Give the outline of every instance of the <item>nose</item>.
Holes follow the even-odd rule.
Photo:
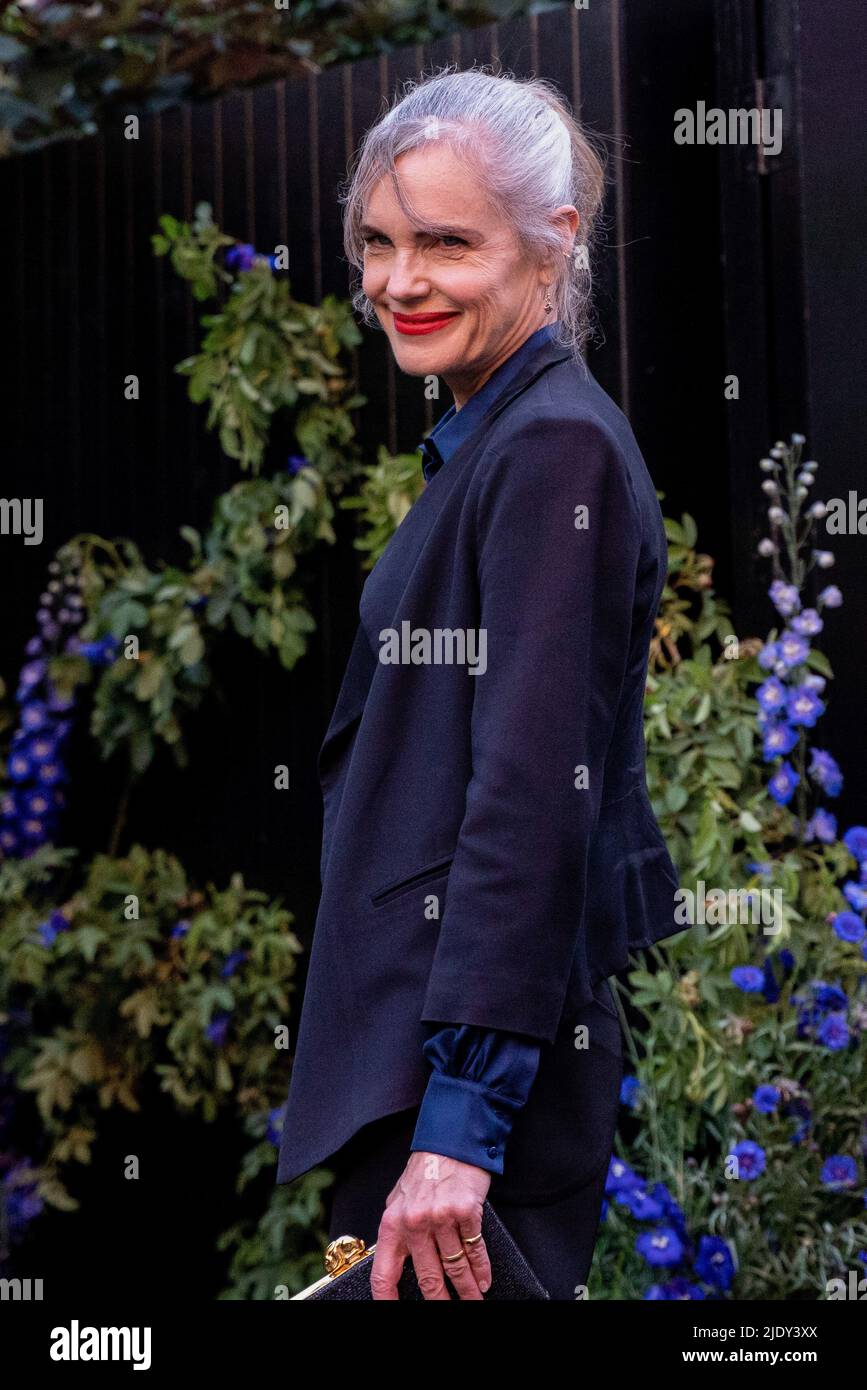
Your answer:
[[[390,266],[386,287],[389,299],[397,303],[413,302],[430,296],[430,281],[421,263],[418,253],[413,250],[399,251],[395,254]]]

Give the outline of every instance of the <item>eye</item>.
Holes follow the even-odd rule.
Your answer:
[[[447,249],[453,249],[459,246],[465,246],[468,244],[465,239],[457,236],[445,236],[437,239],[442,245],[447,247]]]
[[[376,233],[365,234],[363,238],[364,245],[368,245],[377,242],[388,242],[388,238],[384,234]]]

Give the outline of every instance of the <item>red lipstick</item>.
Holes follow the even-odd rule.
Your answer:
[[[433,332],[445,325],[458,315],[459,310],[458,311],[437,312],[410,314],[401,314],[396,312],[393,314],[395,326],[399,333],[412,336],[416,336]]]

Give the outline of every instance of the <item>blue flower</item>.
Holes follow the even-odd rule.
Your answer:
[[[798,744],[799,735],[791,726],[781,721],[772,721],[765,725],[763,741],[763,756],[765,761],[772,761],[775,757],[787,754]]]
[[[770,586],[769,595],[776,610],[784,617],[789,617],[800,609],[800,598],[796,587],[781,580],[775,580]]]
[[[698,1254],[694,1264],[695,1274],[705,1282],[723,1291],[730,1289],[735,1271],[734,1260],[729,1246],[726,1241],[716,1236],[705,1235],[700,1238]]]
[[[252,244],[246,243],[237,243],[226,251],[225,258],[225,263],[227,267],[236,269],[240,271],[247,271],[254,267],[258,254]]]
[[[822,631],[824,626],[823,621],[815,609],[806,609],[800,614],[792,619],[791,626],[798,634],[806,636],[816,635]]]
[[[737,1160],[737,1176],[739,1180],[754,1181],[766,1170],[766,1155],[761,1146],[750,1140],[744,1140],[734,1147],[730,1154]]]
[[[222,978],[229,978],[246,958],[247,952],[242,950],[237,950],[228,956],[222,968],[221,973]]]
[[[655,1197],[649,1194],[645,1187],[624,1190],[617,1196],[617,1200],[628,1209],[637,1220],[659,1220],[664,1214],[664,1204]]]
[[[820,606],[825,606],[831,608],[836,608],[841,606],[843,601],[843,597],[839,588],[835,585],[830,585],[823,589],[818,597],[818,602]]]
[[[753,1092],[753,1105],[760,1113],[771,1114],[777,1109],[781,1099],[781,1093],[777,1088],[771,1085],[761,1085]]]
[[[768,782],[768,789],[774,800],[783,805],[787,804],[792,798],[800,779],[799,775],[788,761],[784,760]]]
[[[809,1106],[803,1098],[795,1098],[785,1105],[783,1113],[786,1118],[795,1118],[798,1123],[790,1138],[790,1144],[797,1145],[802,1143],[809,1133],[812,1117],[812,1112]]]
[[[3,1194],[9,1231],[16,1238],[20,1237],[29,1223],[43,1211],[43,1201],[36,1189],[36,1180],[29,1182],[20,1180],[31,1171],[29,1160],[22,1160],[9,1169],[3,1183]]]
[[[207,1026],[205,1030],[206,1037],[215,1047],[221,1047],[225,1043],[231,1015],[225,1011],[217,1015]]]
[[[31,778],[33,771],[33,765],[27,755],[21,752],[11,752],[7,764],[7,774],[12,782],[22,782]]]
[[[867,827],[857,825],[849,828],[842,837],[844,843],[852,856],[859,864],[867,860]]]
[[[268,1123],[266,1133],[266,1138],[275,1146],[279,1146],[285,1114],[285,1101],[281,1106],[276,1107],[269,1112]]]
[[[170,935],[172,939],[182,939],[189,932],[190,926],[189,921],[182,919],[177,922]]]
[[[812,983],[815,999],[820,1008],[826,1012],[844,1010],[848,1007],[848,998],[845,992],[841,987],[817,980]]]
[[[762,972],[763,983],[761,991],[766,1002],[770,1004],[776,1003],[779,999],[781,994],[781,987],[777,980],[770,957],[766,957],[763,963]]]
[[[29,733],[45,728],[49,725],[48,713],[44,702],[37,700],[29,700],[21,707],[20,720],[22,729]]]
[[[677,1265],[683,1256],[683,1246],[678,1235],[672,1228],[659,1227],[650,1231],[642,1233],[636,1240],[634,1249],[652,1266]]]
[[[758,688],[755,696],[761,709],[769,713],[775,713],[783,709],[786,703],[786,688],[775,675],[762,683]]]
[[[294,476],[302,469],[310,466],[308,459],[303,456],[291,455],[288,459],[286,468],[289,473]]]
[[[747,993],[757,993],[761,992],[764,982],[763,972],[755,966],[741,966],[731,969],[730,976],[732,983],[738,988]]]
[[[863,940],[867,931],[861,918],[852,913],[843,911],[837,914],[833,922],[833,929],[836,935],[842,940],[852,944],[857,944]]]
[[[779,653],[777,644],[774,642],[767,642],[758,653],[757,660],[760,666],[766,670],[773,670],[779,660]]]
[[[47,662],[43,659],[36,659],[25,664],[20,670],[18,689],[16,693],[19,700],[26,698],[28,693],[40,683],[47,671]]]
[[[51,947],[60,933],[69,929],[70,923],[60,910],[55,910],[50,915],[38,928],[39,941],[46,947]]]
[[[809,775],[816,784],[822,787],[828,796],[838,796],[844,783],[842,773],[833,756],[823,750],[811,748],[811,760],[808,770]]]
[[[47,786],[53,786],[65,780],[66,774],[61,764],[55,761],[46,761],[41,763],[37,770],[37,780]]]
[[[827,684],[826,678],[815,673],[811,672],[803,677],[803,685],[820,693],[824,690]]]
[[[813,816],[807,823],[805,830],[805,837],[808,841],[814,839],[824,843],[834,843],[837,836],[837,819],[833,814],[822,808],[817,808]]]
[[[706,1296],[700,1286],[689,1282],[686,1278],[681,1277],[671,1280],[664,1288],[664,1297],[671,1301],[705,1300]]]
[[[758,876],[769,879],[773,876],[773,865],[772,861],[751,861],[747,866],[750,872]]]
[[[809,644],[799,632],[786,629],[782,634],[778,642],[779,658],[789,670],[805,662],[810,650]],[[793,627],[800,620],[796,618],[793,622]]]
[[[642,1181],[634,1171],[622,1160],[612,1155],[610,1160],[608,1174],[606,1179],[605,1192],[607,1196],[614,1196],[625,1190],[638,1188],[642,1186]]]
[[[817,1040],[832,1051],[839,1051],[848,1046],[850,1039],[850,1033],[845,1014],[840,1013],[831,1013],[823,1021],[817,1032]]]
[[[867,889],[864,885],[856,883],[853,881],[848,881],[842,885],[842,892],[844,896],[853,908],[859,912],[867,909]]]
[[[107,634],[97,640],[78,644],[78,652],[86,658],[92,665],[101,666],[109,666],[116,658],[119,647],[117,640],[112,636]]]
[[[806,727],[814,727],[817,720],[825,710],[826,706],[814,689],[805,684],[801,684],[793,689],[789,694],[787,702],[787,712],[789,720],[794,724]]]
[[[858,1176],[857,1164],[854,1158],[843,1155],[835,1155],[825,1161],[821,1171],[820,1180],[822,1185],[833,1190],[840,1190],[853,1187],[857,1184]]]
[[[636,1107],[638,1097],[642,1089],[642,1084],[636,1076],[632,1075],[623,1076],[620,1091],[620,1103],[633,1111]]]
[[[682,1209],[671,1195],[664,1183],[656,1183],[652,1190],[653,1197],[662,1204],[664,1214],[668,1225],[676,1231],[685,1248],[689,1243],[689,1239],[685,1216]]]

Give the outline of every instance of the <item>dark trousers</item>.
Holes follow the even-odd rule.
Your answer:
[[[494,1176],[487,1198],[553,1300],[574,1300],[586,1284],[597,1236],[610,1155],[616,1129],[623,1064],[621,1041],[608,985],[597,986],[596,999],[564,1024],[559,1057],[566,1057],[574,1075],[566,1096],[554,1068],[548,1072],[554,1084],[543,1074],[544,1058],[526,1107],[536,1112],[518,1116],[513,1133],[521,1172],[509,1168],[511,1139],[506,1145],[505,1174]],[[387,1197],[407,1165],[418,1111],[414,1108],[383,1117],[362,1128],[327,1164],[336,1174],[329,1226],[329,1239],[345,1234],[359,1236],[368,1244],[375,1242]],[[576,1153],[571,1168],[575,1181],[549,1194],[536,1175],[543,1172],[543,1154],[563,1147],[564,1134]],[[586,1023],[591,1046],[570,1056],[563,1049],[573,1045],[577,1025]],[[558,1117],[558,1101],[566,1106]]]

